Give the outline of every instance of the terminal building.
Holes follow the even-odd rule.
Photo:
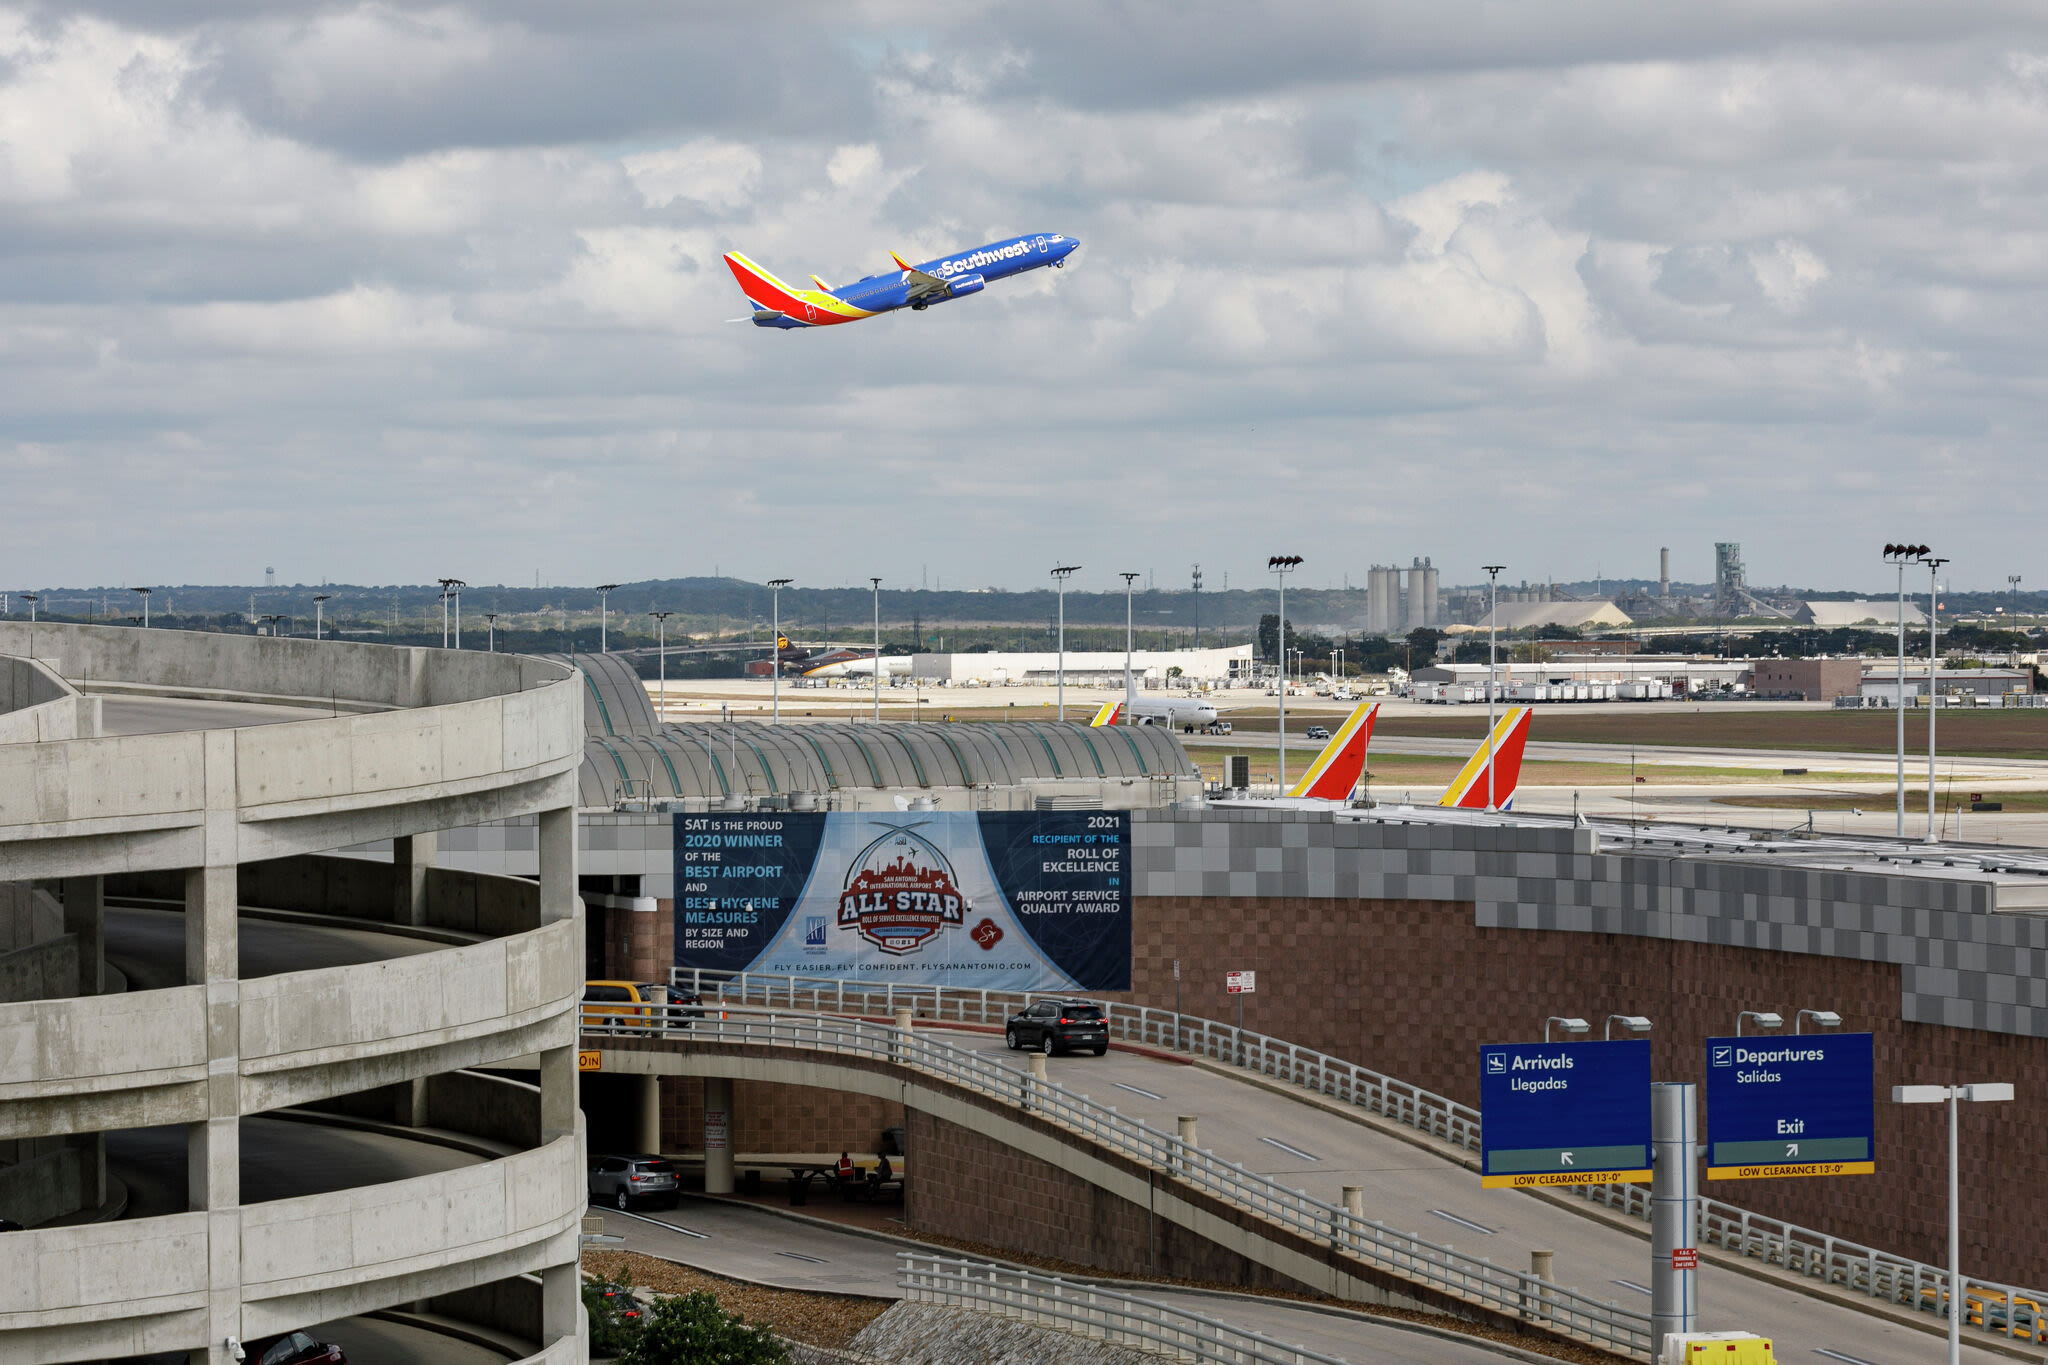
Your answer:
[[[932,684],[955,686],[1054,685],[1063,667],[1066,684],[1074,686],[1123,688],[1127,656],[1123,651],[1067,651],[1062,660],[1057,652],[922,653],[910,656],[912,678]],[[1250,681],[1253,673],[1253,647],[1246,644],[1226,647],[1134,651],[1128,658],[1133,677],[1145,688],[1229,686]]]

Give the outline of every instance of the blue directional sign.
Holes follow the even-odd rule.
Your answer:
[[[1772,1038],[1708,1038],[1706,1077],[1709,1180],[1863,1174],[1874,1173],[1874,1079],[1871,1034],[1831,1034]]]
[[[1480,1048],[1482,1127],[1482,1185],[1490,1189],[1650,1180],[1651,1059],[1647,1040],[1608,1042],[1488,1045]]]

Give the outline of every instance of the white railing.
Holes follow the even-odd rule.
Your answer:
[[[898,1256],[899,1281],[907,1302],[963,1309],[1010,1318],[1093,1339],[1217,1365],[1346,1365],[1345,1359],[1287,1345],[1260,1333],[1234,1327],[1206,1316],[1083,1283],[975,1262],[901,1251]]]
[[[585,1009],[584,1028],[595,1035],[633,1033],[729,1044],[774,1046],[875,1058],[919,1070],[944,1081],[1039,1116],[1106,1150],[1127,1157],[1212,1197],[1371,1266],[1461,1299],[1626,1353],[1649,1354],[1650,1318],[1639,1313],[1355,1215],[1199,1149],[1092,1100],[925,1033],[900,1031],[892,1024],[809,1009],[790,1012],[708,1000],[700,1005],[643,1006],[635,1019],[604,1008]]]
[[[1118,1002],[1095,1001],[1104,1009],[1112,1036],[1238,1066],[1362,1108],[1475,1153],[1481,1149],[1479,1111],[1422,1088],[1319,1051],[1213,1020]],[[1701,1196],[1698,1241],[1816,1280],[1892,1303],[1945,1316],[1948,1291],[1947,1270]],[[673,987],[713,1000],[840,1014],[890,1015],[904,1007],[928,1021],[1002,1025],[1037,994],[677,968],[672,975]],[[1996,1335],[2048,1342],[2048,1292],[1965,1276],[1965,1322]],[[1568,1187],[1573,1194],[1648,1223],[1651,1191],[1632,1183]]]

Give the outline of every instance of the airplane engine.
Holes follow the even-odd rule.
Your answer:
[[[955,298],[982,291],[986,282],[982,275],[974,274],[955,277],[948,283],[949,297]]]

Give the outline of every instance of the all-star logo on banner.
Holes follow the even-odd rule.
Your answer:
[[[838,927],[855,929],[860,937],[893,956],[918,951],[944,929],[961,925],[972,903],[958,890],[952,865],[936,846],[908,828],[897,828],[868,844],[851,864],[839,900]]]

